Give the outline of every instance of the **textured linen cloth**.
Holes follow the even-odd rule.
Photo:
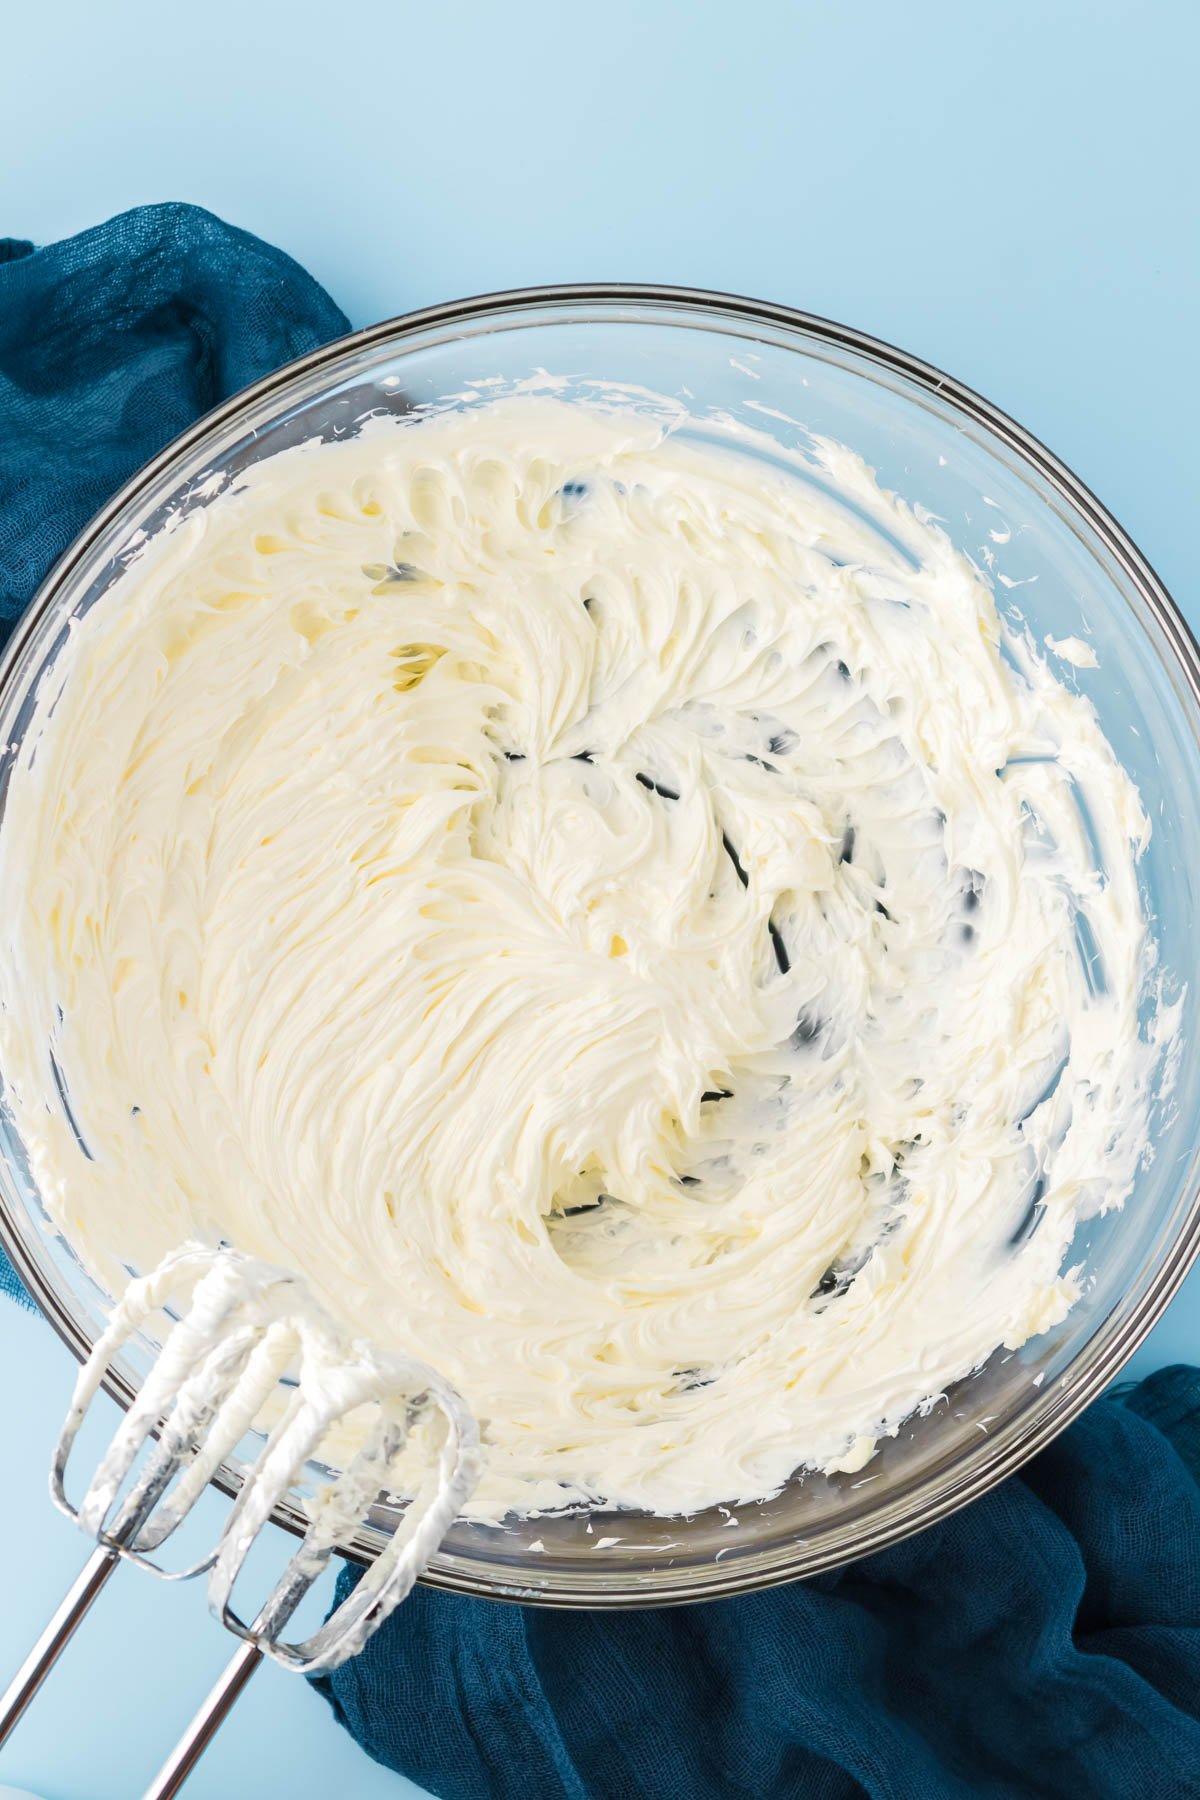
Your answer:
[[[983,1499],[906,1543],[810,1582],[709,1605],[618,1613],[541,1611],[417,1590],[352,1663],[318,1685],[367,1752],[448,1800],[878,1800],[1189,1800],[1200,1795],[1200,1371],[1174,1367],[1098,1404],[1023,1472]],[[193,420],[240,387],[348,328],[325,292],[287,256],[193,207],[170,205],[140,209],[48,249],[0,239],[0,633],[5,632],[71,539],[125,478]],[[0,1290],[24,1298],[19,1282],[0,1257]]]
[[[1173,1367],[1094,1407],[1016,1478],[905,1543],[811,1581],[701,1606],[634,1612],[545,1612],[417,1589],[356,1659],[320,1683],[348,1728],[371,1754],[449,1800],[858,1800],[1034,1800],[1190,1800],[1200,1793],[1200,1370]]]
[[[197,208],[171,204],[138,209],[41,250],[22,240],[0,239],[0,623],[11,625],[62,550],[118,487],[163,446],[216,404],[273,369],[349,329],[346,318],[314,280],[287,255]]]

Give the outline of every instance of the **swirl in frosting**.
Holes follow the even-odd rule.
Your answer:
[[[1150,828],[1088,700],[1059,681],[997,607],[987,580],[924,515],[884,492],[850,452],[822,443],[794,473],[633,415],[520,397],[275,455],[152,543],[78,624],[44,684],[10,786],[0,845],[3,1043],[9,1098],[53,1218],[110,1290],[196,1234],[296,1269],[347,1326],[435,1365],[464,1394],[483,1427],[487,1464],[476,1507],[494,1516],[589,1499],[671,1512],[772,1494],[797,1468],[858,1469],[878,1439],[953,1381],[1061,1319],[1080,1288],[1068,1251],[1078,1217],[1124,1199],[1145,1143],[1150,1058],[1137,1023],[1148,949],[1135,865]]]

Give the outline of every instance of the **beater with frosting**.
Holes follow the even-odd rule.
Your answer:
[[[1135,869],[1150,827],[1091,709],[998,614],[988,582],[935,525],[884,492],[850,452],[822,443],[795,476],[633,415],[521,397],[276,455],[160,536],[78,624],[44,685],[10,785],[0,849],[2,1043],[8,1096],[52,1216],[110,1291],[190,1235],[295,1268],[347,1326],[439,1368],[482,1422],[486,1464],[474,1509],[494,1517],[590,1499],[673,1512],[771,1494],[799,1467],[856,1470],[883,1435],[989,1356],[1058,1322],[1080,1289],[1068,1252],[1077,1218],[1124,1199],[1144,1149],[1153,1057],[1137,1023],[1150,955]]]

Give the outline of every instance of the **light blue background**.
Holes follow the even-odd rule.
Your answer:
[[[209,4],[30,2],[7,11],[0,62],[0,232],[46,242],[142,201],[194,200],[285,246],[325,283],[357,324],[460,294],[534,283],[609,278],[711,286],[789,303],[865,328],[937,363],[982,391],[1047,441],[1108,502],[1200,625],[1194,554],[1200,475],[1196,335],[1200,289],[1195,72],[1200,51],[1200,10],[1189,0],[808,1],[604,0],[601,5],[299,0],[209,0]],[[60,1800],[112,1800],[138,1793],[228,1650],[196,1590],[171,1590],[124,1570],[0,1762],[0,1777]],[[20,1656],[82,1556],[82,1543],[45,1501],[44,1469],[69,1386],[70,1360],[42,1322],[0,1310],[0,1357],[9,1371],[0,1444],[0,1523],[11,1543],[0,1629],[0,1679]],[[272,1668],[261,1672],[186,1790],[189,1796],[393,1797],[416,1791],[366,1761],[301,1684]],[[1200,1353],[1200,1276],[1195,1275],[1133,1363],[1133,1373]]]

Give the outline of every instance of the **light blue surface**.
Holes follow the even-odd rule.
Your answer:
[[[0,133],[0,233],[49,241],[140,201],[195,200],[284,245],[323,280],[358,324],[468,292],[541,282],[613,278],[712,286],[789,303],[860,326],[938,363],[1016,415],[1095,488],[1147,552],[1196,625],[1195,512],[1200,479],[1195,332],[1200,296],[1194,73],[1200,48],[1200,12],[1187,0],[1039,0],[889,4],[605,0],[605,5],[415,5],[375,0],[345,6],[215,0],[201,9],[140,0],[114,8],[60,1],[6,15]],[[0,1778],[60,1800],[118,1800],[137,1792],[221,1665],[227,1646],[198,1593],[123,1572],[0,1762]],[[0,1679],[18,1659],[79,1562],[82,1543],[46,1502],[44,1468],[69,1387],[69,1359],[42,1323],[0,1307],[0,1362],[10,1371],[0,1445],[0,1522],[13,1540],[0,1625]],[[260,1673],[186,1790],[189,1796],[371,1799],[417,1792],[366,1761],[301,1684],[272,1668]],[[1200,1357],[1200,1275],[1195,1274],[1130,1369]]]

